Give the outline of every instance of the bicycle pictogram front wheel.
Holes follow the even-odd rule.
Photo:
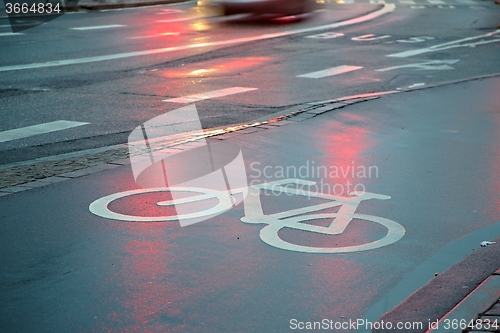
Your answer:
[[[341,247],[317,247],[294,244],[283,240],[279,235],[279,231],[285,228],[299,229],[308,232],[322,233],[328,235],[327,227],[320,227],[314,226],[301,222],[319,219],[334,218],[340,215],[336,213],[328,214],[313,214],[305,215],[272,221],[260,231],[260,238],[266,243],[274,247],[286,250],[309,253],[344,253],[364,251],[378,248],[389,245],[398,241],[404,236],[405,230],[402,225],[394,221],[384,218],[376,216],[360,214],[353,214],[349,216],[354,219],[363,220],[377,223],[385,227],[388,231],[386,235],[380,239],[367,243]],[[266,223],[265,219],[261,219],[262,223]],[[325,232],[317,231],[324,228]],[[337,235],[331,237],[339,237]]]

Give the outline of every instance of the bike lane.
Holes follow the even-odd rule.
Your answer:
[[[363,103],[349,105],[302,121],[300,117],[220,137],[240,146],[250,185],[292,178],[317,182],[318,186],[307,190],[345,196],[352,190],[362,190],[387,196],[391,199],[362,201],[354,213],[386,218],[405,227],[406,234],[394,243],[372,250],[331,254],[305,253],[277,248],[263,242],[259,235],[265,224],[242,223],[240,219],[247,213],[242,203],[221,215],[183,228],[176,222],[139,223],[108,220],[92,214],[88,206],[100,197],[137,188],[129,165],[24,192],[1,197],[2,291],[2,327],[7,331],[63,331],[212,332],[288,331],[300,327],[298,322],[320,322],[324,319],[338,323],[360,320],[370,308],[416,268],[451,243],[498,222],[500,193],[500,157],[499,78],[493,78],[386,96]],[[388,230],[383,225],[354,218],[340,235],[325,235],[284,227],[278,235],[289,243],[320,248],[345,247],[368,243],[384,237]],[[166,199],[160,192],[120,199],[108,206],[114,210],[137,216],[157,215],[166,212],[155,203]],[[325,203],[324,199],[271,192],[260,196],[264,215]],[[324,226],[332,220],[321,218],[307,222]],[[333,216],[336,208],[320,212]],[[499,237],[492,228],[491,239]]]

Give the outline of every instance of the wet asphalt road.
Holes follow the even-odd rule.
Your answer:
[[[129,165],[20,193],[0,196],[1,291],[0,326],[6,332],[284,332],[293,330],[293,323],[327,319],[339,323],[360,319],[397,284],[452,242],[498,222],[500,197],[498,77],[397,94],[346,107],[300,122],[227,138],[241,147],[249,181],[261,182],[297,178],[319,182],[323,192],[335,189],[338,195],[347,196],[349,183],[392,199],[362,201],[356,213],[393,220],[405,228],[405,236],[391,244],[367,251],[331,254],[312,254],[282,249],[265,243],[259,234],[265,225],[240,222],[245,213],[243,204],[209,220],[182,228],[175,222],[147,223],[115,221],[91,214],[88,206],[100,197],[137,188]],[[204,127],[250,120],[303,103],[368,92],[427,86],[449,80],[464,79],[498,72],[498,6],[480,3],[476,5],[397,7],[394,12],[369,22],[330,31],[303,33],[226,48],[178,52],[170,59],[164,54],[66,66],[2,72],[1,131],[61,119],[87,122],[91,124],[68,130],[0,143],[3,156],[14,155],[12,161],[28,159],[25,147],[104,135],[127,134],[146,120],[185,105],[162,100],[236,86],[259,88],[245,93],[195,102]],[[46,25],[7,42],[11,51],[2,47],[2,66],[101,55],[113,39],[116,53],[165,47],[159,40],[122,43],[135,29],[97,34],[95,49],[81,30],[75,40],[69,27],[87,14],[72,14],[56,20],[64,29]],[[286,227],[278,235],[291,244],[323,248],[357,246],[386,237],[387,227],[357,218],[338,237],[310,233]],[[281,27],[257,23],[210,25],[179,23],[179,44],[222,38],[257,35],[332,22],[326,11],[317,18]],[[110,208],[131,215],[153,215],[165,213],[155,203],[166,198],[160,193],[118,199]],[[261,196],[263,212],[269,214],[317,204],[322,200],[283,195]],[[92,25],[116,23],[125,18],[139,26],[157,9],[147,8],[142,10],[88,14]],[[53,42],[69,43],[66,49],[49,48],[38,55],[26,51],[46,40],[42,29],[54,29]],[[363,67],[348,73],[316,79],[297,76],[339,66]],[[372,167],[373,174],[344,172],[319,175],[312,166],[342,169]],[[229,70],[194,78],[187,75],[198,69],[219,68],[229,63]],[[344,18],[374,10],[375,6],[342,7]],[[323,226],[325,218],[308,221]],[[307,174],[292,174],[303,166]],[[450,263],[445,260],[438,266],[445,270]],[[78,139],[70,150],[79,150]],[[32,92],[36,88],[49,89],[43,92]],[[409,55],[400,52],[421,50]]]
[[[350,183],[363,185],[367,191],[391,196],[391,200],[368,200],[361,203],[356,213],[382,217],[398,222],[407,230],[403,238],[392,244],[368,251],[334,254],[314,254],[280,249],[264,243],[258,236],[263,224],[247,224],[239,221],[245,214],[242,204],[223,214],[203,222],[182,228],[176,222],[146,223],[114,221],[89,213],[89,204],[102,196],[137,188],[129,165],[37,189],[2,197],[1,253],[3,266],[2,327],[7,331],[212,332],[291,332],[295,319],[305,322],[325,319],[341,322],[359,319],[400,281],[446,245],[498,221],[499,184],[498,135],[500,101],[497,94],[500,81],[495,78],[388,96],[336,110],[301,122],[265,129],[228,139],[241,147],[249,181],[267,182],[294,177],[290,172],[304,166],[300,179],[318,181],[324,192],[335,187],[338,195]],[[340,236],[330,236],[305,232],[286,227],[279,234],[289,243],[326,248],[364,244],[384,237],[388,229],[375,223],[354,219]],[[132,215],[156,215],[166,212],[154,207],[162,195],[145,194],[119,199],[108,207],[113,210]],[[319,203],[315,200],[294,196],[261,194],[265,215]],[[343,168],[370,166],[377,168],[377,173],[314,176],[312,165]],[[288,173],[278,173],[279,166],[289,166]],[[307,222],[325,225],[325,218]],[[448,263],[442,262],[443,271]]]
[[[326,4],[321,11],[301,21],[272,23],[256,20],[222,20],[211,12],[193,7],[193,3],[128,10],[69,14],[34,29],[26,30],[24,35],[2,36],[1,63],[1,94],[0,131],[60,120],[83,122],[88,124],[62,131],[0,143],[3,159],[10,162],[27,158],[20,148],[64,142],[70,151],[123,142],[125,134],[148,119],[183,106],[166,100],[235,87],[253,88],[247,92],[199,101],[197,105],[204,128],[248,121],[304,103],[357,94],[453,80],[498,72],[498,34],[486,35],[495,31],[498,24],[498,7],[490,3],[433,5],[423,2],[416,5],[397,5],[393,11],[367,22],[332,29],[323,26],[379,10],[382,6],[358,3],[347,5]],[[355,70],[342,74],[319,78],[299,77],[303,75],[346,65]],[[277,32],[290,34],[284,37],[222,45],[216,43],[243,38],[256,38]],[[204,47],[152,54],[143,54],[161,48],[181,47],[201,43],[209,43]],[[139,56],[129,56],[119,59],[81,63],[85,59],[98,56],[109,57],[127,55],[131,52],[144,52]],[[407,51],[443,45],[432,51],[405,57],[388,56]],[[67,61],[70,65],[45,67],[49,61]],[[23,69],[2,71],[16,65],[29,66]],[[96,29],[104,25],[116,27]],[[311,28],[318,30],[306,32],[302,30]],[[65,149],[54,149],[58,154]]]

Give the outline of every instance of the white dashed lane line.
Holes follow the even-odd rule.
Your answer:
[[[216,98],[231,95],[249,91],[257,90],[257,88],[233,87],[231,88],[223,89],[204,93],[182,97],[164,100],[164,102],[183,103],[190,103],[208,99]]]
[[[0,33],[0,37],[14,36],[17,35],[23,35],[23,33],[16,33],[9,32],[5,33]]]
[[[151,38],[155,38],[167,36],[177,36],[181,34],[177,32],[167,32],[165,33],[160,33],[152,35],[138,36],[128,37],[128,39],[140,39]]]
[[[113,28],[124,27],[127,25],[114,24],[112,25],[106,25],[96,26],[80,27],[70,28],[71,30],[75,30],[82,31],[89,30],[108,29]]]
[[[158,23],[170,23],[187,21],[192,20],[198,19],[207,18],[206,16],[196,16],[192,17],[184,17],[173,19],[161,20],[157,20]]]
[[[332,76],[349,72],[361,69],[364,67],[356,66],[351,66],[343,65],[345,66],[340,66],[327,69],[315,72],[299,75],[296,77],[310,78],[317,79]]]
[[[30,137],[36,135],[48,133],[62,130],[80,126],[90,124],[86,122],[79,122],[71,121],[59,120],[57,121],[51,122],[30,126],[0,132],[0,142],[5,142],[18,139]]]

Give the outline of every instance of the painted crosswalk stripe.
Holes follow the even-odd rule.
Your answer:
[[[105,25],[97,26],[79,27],[71,28],[69,29],[81,31],[88,30],[108,29],[111,28],[126,27],[124,26],[126,25],[115,24],[111,25]]]
[[[370,4],[384,4],[387,3],[383,0],[370,0]]]
[[[444,1],[440,0],[427,0],[427,2],[431,3],[429,4],[438,5],[442,5],[447,4]]]
[[[410,0],[399,0],[399,3],[406,5],[414,5],[415,3],[414,1]]]
[[[299,75],[296,77],[312,78],[316,79],[345,73],[361,69],[364,67],[356,66],[351,66],[343,65],[345,66],[340,66],[327,69],[315,72]]]
[[[231,95],[249,91],[257,90],[259,88],[232,87],[234,88],[230,88],[213,91],[199,94],[182,97],[164,100],[164,102],[185,103],[190,103],[208,99],[216,98]]]
[[[71,128],[75,127],[90,124],[86,122],[77,122],[73,121],[57,120],[59,121],[50,122],[31,126],[19,128],[11,130],[0,132],[0,142],[4,142],[28,137],[41,134],[48,133]]]

